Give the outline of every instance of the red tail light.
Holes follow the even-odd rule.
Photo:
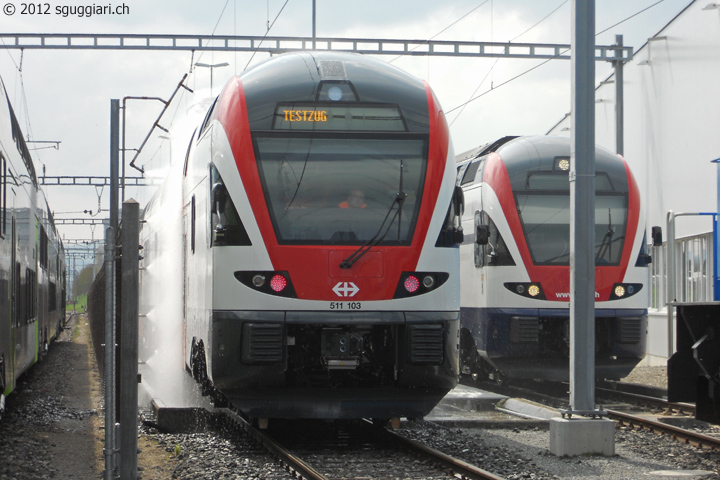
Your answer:
[[[413,293],[417,291],[420,285],[418,278],[412,275],[410,275],[405,279],[404,284],[405,289],[410,293]]]
[[[273,291],[277,292],[281,292],[285,289],[287,285],[287,281],[284,276],[279,274],[274,275],[270,281],[270,287]]]
[[[258,292],[290,298],[297,298],[291,279],[287,271],[235,271],[234,275],[236,279],[246,286]]]
[[[436,289],[445,283],[449,277],[449,273],[445,272],[402,272],[393,298],[405,298],[424,294]]]

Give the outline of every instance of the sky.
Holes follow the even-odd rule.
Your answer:
[[[110,100],[133,96],[169,98],[184,75],[193,92],[180,91],[159,123],[172,131],[171,135],[155,129],[134,164],[142,166],[148,176],[162,177],[173,155],[177,156],[187,148],[187,119],[199,116],[212,95],[217,95],[227,80],[269,57],[263,53],[178,52],[6,49],[0,43],[0,73],[27,139],[60,142],[58,149],[44,143],[30,144],[34,156],[38,175],[59,176],[109,176]],[[571,110],[571,61],[555,60],[432,57],[380,55],[380,59],[430,83],[446,113],[456,154],[508,135],[544,134]],[[155,34],[312,36],[312,0],[131,0],[103,2],[60,0],[31,4],[6,0],[0,19],[0,34],[23,33]],[[316,37],[340,37],[571,44],[573,0],[455,0],[448,2],[424,0],[316,0]],[[613,45],[617,34],[636,51],[687,6],[692,0],[596,0],[596,45]],[[109,188],[48,186],[44,189],[56,218],[92,218],[108,218]],[[126,149],[139,147],[163,107],[159,101],[127,101]],[[58,225],[59,232],[67,240],[103,239],[103,227]],[[125,198],[136,198],[143,207],[153,190],[147,187],[127,187]],[[91,7],[125,7],[123,15],[85,14]],[[611,74],[611,64],[596,61],[596,84]],[[211,91],[210,69],[192,66],[197,62],[212,64],[228,62],[229,66],[214,68]],[[140,173],[126,166],[127,177]],[[126,151],[127,164],[136,153]],[[90,259],[76,259],[81,264]]]

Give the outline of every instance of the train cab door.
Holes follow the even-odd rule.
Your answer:
[[[187,272],[188,270],[187,266],[188,258],[189,238],[191,234],[189,226],[189,218],[183,212],[182,219],[182,257],[181,262],[183,288],[182,291],[182,307],[181,332],[183,339],[183,357],[186,363],[190,353],[187,350],[187,333],[188,305],[187,298],[189,283]]]
[[[8,350],[8,357],[6,367],[6,375],[9,380],[9,386],[14,388],[15,380],[15,360],[17,340],[16,336],[17,334],[19,318],[18,311],[18,304],[20,284],[19,269],[19,263],[17,263],[17,233],[15,216],[11,214],[11,253],[10,276],[10,347]]]
[[[14,253],[15,241],[14,226],[12,220],[12,211],[8,207],[9,194],[7,190],[8,184],[7,163],[4,155],[0,151],[0,262],[0,316],[0,417],[4,408],[4,398],[13,385],[13,357],[14,348],[13,321],[13,292],[14,284],[13,277],[15,257]],[[11,221],[9,233],[8,231],[8,215]]]
[[[486,294],[486,281],[487,277],[485,257],[485,249],[487,248],[489,235],[487,223],[481,211],[482,210],[475,210],[473,218],[473,260],[472,264],[474,272],[473,275],[475,288],[474,292],[477,297],[479,307],[487,307]]]

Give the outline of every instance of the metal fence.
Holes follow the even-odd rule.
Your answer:
[[[695,302],[706,302],[713,301],[713,233],[708,233],[676,239],[675,292],[675,300],[682,303]],[[652,262],[649,273],[650,299],[650,308],[660,310],[666,309],[667,300],[667,243],[659,247],[651,247]]]

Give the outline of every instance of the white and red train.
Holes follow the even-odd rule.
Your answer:
[[[458,182],[464,192],[466,208],[461,222],[466,235],[461,250],[461,362],[463,373],[499,380],[511,378],[567,380],[569,371],[570,233],[570,140],[564,137],[536,136],[532,137],[507,137],[457,156]],[[638,188],[628,166],[622,157],[597,147],[595,162],[595,304],[596,378],[618,379],[627,375],[645,355],[648,295],[648,264],[650,260],[646,247],[645,225]]]
[[[455,187],[455,161],[445,117],[429,85],[388,64],[360,55],[310,52],[279,55],[230,80],[194,133],[182,168],[183,253],[176,259],[183,264],[184,290],[183,324],[185,365],[206,389],[217,391],[252,418],[388,418],[425,416],[456,383],[459,375],[459,261],[461,190]],[[161,207],[162,195],[149,204],[145,217]],[[163,246],[149,240],[151,258]]]

